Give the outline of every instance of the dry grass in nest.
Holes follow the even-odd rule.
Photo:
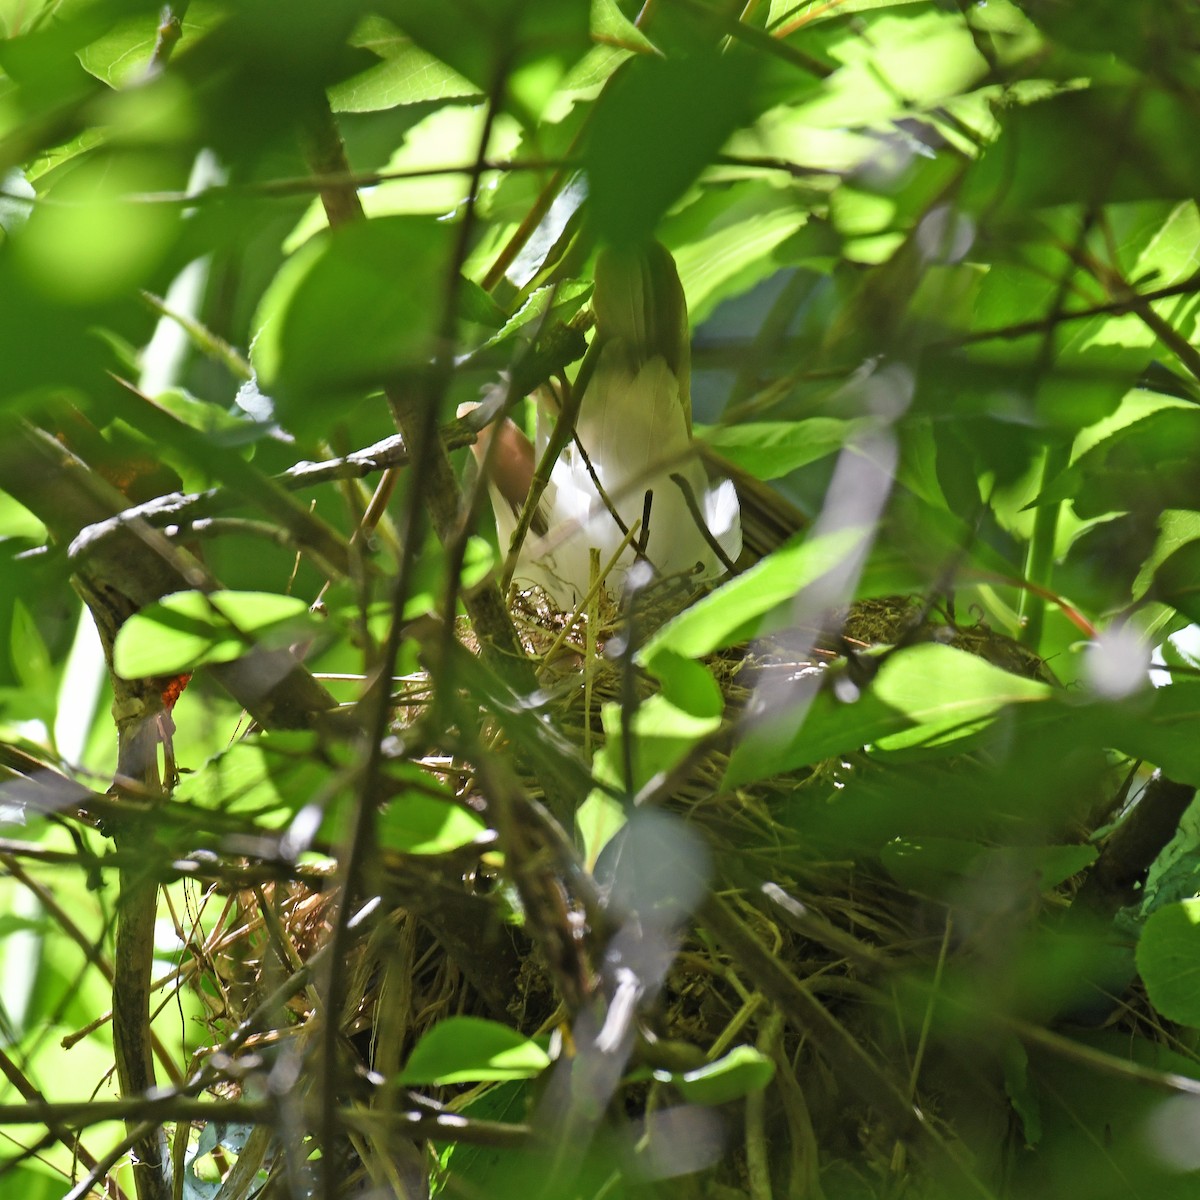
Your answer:
[[[730,792],[721,787],[728,757],[716,749],[702,759],[665,807],[701,832],[715,853],[714,891],[783,973],[825,1010],[843,1038],[864,1051],[895,1094],[923,1107],[933,1143],[954,1143],[954,1090],[913,1030],[911,1004],[895,992],[906,970],[930,977],[956,949],[944,908],[897,886],[885,872],[858,858],[829,862],[815,845],[798,845],[795,824],[779,816],[809,791],[819,797],[842,765],[831,764]],[[686,1070],[713,1060],[737,1044],[753,1044],[772,1060],[776,1072],[769,1105],[753,1099],[726,1113],[735,1146],[709,1180],[714,1194],[747,1195],[765,1169],[784,1194],[818,1194],[817,1161],[838,1160],[867,1188],[890,1187],[909,1168],[904,1139],[830,1058],[830,1047],[787,1021],[761,981],[707,929],[703,913],[681,932],[680,944],[657,1003],[642,1021],[636,1059],[661,1069]],[[394,1077],[421,1036],[449,1014],[496,1015],[423,923],[399,907],[382,920],[346,965],[342,1024],[348,1063],[357,1057],[384,1078]],[[620,614],[605,609],[590,637],[583,616],[571,624],[537,592],[515,597],[513,616],[527,651],[536,662],[555,725],[578,747],[602,744],[601,706],[622,698],[624,661],[603,651],[622,635]],[[245,992],[235,1007],[242,1009],[272,985],[271,961],[302,964],[327,933],[330,898],[282,888],[241,895],[230,912],[223,954],[236,965],[215,968]],[[509,1019],[529,1034],[565,1021],[550,966],[518,930],[518,965],[507,1007]],[[752,652],[721,653],[708,663],[732,713],[745,709],[756,677],[767,671],[820,670],[835,654],[832,643],[802,664],[769,643]],[[917,602],[889,600],[857,606],[848,614],[843,637],[863,646],[910,637],[922,610]],[[1028,674],[1044,674],[1044,668],[1011,641],[984,629],[963,630],[941,625],[922,632]],[[290,1036],[303,1038],[317,1009],[312,988],[289,1001]],[[637,1109],[664,1104],[660,1083],[650,1083],[624,1092],[623,1105]],[[447,882],[465,889],[493,884],[489,868],[475,876],[460,858]],[[405,723],[419,716],[425,688],[413,678],[397,715]],[[465,795],[474,787],[470,766],[456,763],[450,771]],[[357,1149],[373,1179],[387,1173],[362,1142]],[[527,774],[522,781],[533,798],[540,796],[539,780]],[[437,1099],[456,1108],[465,1102],[451,1090]],[[557,931],[566,939],[590,936],[574,927]],[[652,682],[638,678],[637,695],[649,694]],[[447,762],[429,764],[445,778]]]

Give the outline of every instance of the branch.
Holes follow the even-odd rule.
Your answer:
[[[140,517],[126,518],[126,499],[54,439],[24,423],[7,423],[0,431],[0,485],[40,519],[57,542],[68,546],[77,586],[93,610],[102,638],[114,638],[123,621],[133,613],[173,592],[192,589],[215,590],[218,582],[195,560]],[[306,728],[323,723],[337,707],[335,699],[286,651],[259,652],[237,662],[210,666],[213,677],[264,727]]]
[[[1126,817],[1107,838],[1093,867],[1078,894],[1078,900],[1094,907],[1117,907],[1132,900],[1132,890],[1177,831],[1180,821],[1197,793],[1194,787],[1173,781],[1157,772]]]
[[[182,1095],[162,1097],[136,1097],[113,1101],[48,1102],[41,1099],[20,1104],[0,1105],[0,1123],[7,1125],[44,1125],[50,1122],[73,1130],[112,1120],[136,1120],[160,1125],[163,1121],[186,1121],[200,1125],[233,1123],[274,1124],[279,1118],[278,1106],[267,1101],[229,1100],[201,1100]],[[335,1115],[346,1128],[381,1132],[414,1140],[434,1139],[441,1142],[492,1146],[519,1147],[527,1145],[533,1131],[528,1125],[465,1118],[452,1112],[443,1113],[422,1108],[388,1112],[357,1105],[338,1108]]]
[[[426,394],[415,401],[393,385],[384,389],[396,424],[414,460],[413,494],[423,497],[437,537],[444,546],[452,546],[458,534],[460,515],[464,509],[462,493],[435,423],[449,378],[448,363],[435,365]],[[488,582],[463,598],[485,660],[518,690],[526,694],[537,689],[532,666],[526,658],[497,585]],[[314,173],[325,178],[350,177],[349,166],[334,119],[326,104],[306,130],[305,151]],[[331,184],[321,188],[320,195],[331,229],[366,218],[354,187]],[[445,323],[452,328],[454,314],[451,306]],[[457,277],[457,264],[453,264],[453,275]]]
[[[6,422],[0,457],[0,484],[44,522],[54,539],[70,545],[75,585],[96,621],[114,692],[113,712],[118,732],[117,777],[152,795],[162,795],[157,753],[161,735],[170,717],[163,702],[161,680],[125,680],[113,670],[113,647],[120,628],[137,610],[169,593],[190,588],[212,591],[217,584],[203,566],[143,521],[121,522],[83,539],[76,536],[122,512],[127,500],[56,440],[22,422]],[[147,844],[147,822],[123,818],[114,834],[121,849],[143,852],[120,871],[113,995],[114,1058],[121,1092],[126,1097],[148,1093],[155,1085],[149,1010],[158,883],[152,872],[153,847]],[[256,719],[267,725],[318,726],[335,707],[333,699],[289,653],[257,654],[214,669],[214,674]],[[139,1124],[129,1129],[137,1160],[135,1179],[139,1200],[169,1200],[168,1151],[161,1125]],[[127,784],[113,785],[118,794]]]

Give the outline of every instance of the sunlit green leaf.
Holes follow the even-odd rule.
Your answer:
[[[862,426],[862,421],[816,417],[798,421],[709,426],[696,425],[696,435],[723,457],[759,479],[774,479],[836,451]]]
[[[800,109],[800,120],[807,124],[827,127],[864,125],[936,102],[969,89],[987,75],[987,61],[979,54],[969,29],[957,14],[926,10],[909,19],[907,14],[881,18],[873,23],[874,53],[862,54],[860,38],[850,40],[849,61],[824,82],[822,91]]]
[[[567,70],[588,48],[588,5],[571,0],[502,0],[483,6],[467,0],[394,0],[385,11],[422,48],[487,93],[504,77],[509,93],[528,120],[538,114]]]
[[[656,653],[666,651],[695,659],[718,649],[787,626],[790,614],[776,610],[841,564],[865,544],[864,531],[851,529],[785,546],[667,623],[640,652],[639,660],[653,672]]]
[[[147,281],[178,232],[178,214],[169,206],[141,201],[138,194],[176,188],[184,182],[180,173],[165,156],[129,152],[90,156],[53,188],[50,203],[37,205],[12,248],[23,268],[28,286],[57,301],[73,304],[92,304]]]
[[[127,621],[120,630],[114,648],[114,670],[129,679],[188,671],[204,663],[225,662],[240,658],[255,647],[278,648],[319,630],[319,623],[309,615],[307,602],[297,597],[269,593],[220,591],[209,594],[192,591],[177,593],[143,609]]]
[[[480,817],[459,805],[449,796],[443,799],[417,792],[403,794],[390,801],[379,820],[378,836],[381,847],[404,854],[440,854],[470,844],[487,832],[487,825]]]
[[[632,742],[631,761],[633,772],[632,787],[636,790],[657,773],[666,771],[676,764],[698,740],[713,732],[721,723],[717,713],[697,713],[686,711],[659,694],[644,701],[630,716],[629,731]],[[613,783],[623,786],[624,742],[625,733],[620,704],[607,704],[602,712],[607,742],[602,755],[614,773]]]
[[[601,851],[624,826],[627,821],[625,806],[606,790],[596,788],[591,791],[575,813],[575,823],[582,849],[584,862],[590,870],[594,870]],[[608,755],[595,765],[596,771],[606,776],[616,776]]]
[[[686,1102],[705,1105],[725,1104],[762,1090],[769,1084],[775,1073],[775,1066],[771,1059],[755,1048],[744,1045],[735,1047],[720,1058],[692,1071],[667,1076]]]
[[[732,755],[724,784],[732,787],[800,768],[912,730],[905,744],[929,744],[962,731],[980,729],[1006,705],[1045,701],[1054,694],[1050,686],[1011,674],[962,651],[938,644],[924,644],[889,653],[875,677],[861,687],[853,684],[841,692],[829,685],[821,688],[808,704],[783,703],[757,719]]]
[[[163,19],[160,10],[147,5],[138,13],[122,18],[101,37],[79,51],[79,60],[85,69],[113,88],[123,88],[145,79],[159,37]],[[207,0],[194,0],[181,10],[179,38],[174,53],[183,53],[208,30],[219,23],[223,15],[220,6]]]
[[[531,1078],[541,1073],[550,1063],[549,1055],[536,1043],[506,1025],[476,1017],[459,1016],[443,1018],[416,1045],[400,1075],[402,1083],[447,1085],[457,1083]]]
[[[184,775],[174,793],[178,800],[213,810],[254,816],[270,828],[277,829],[292,815],[318,795],[329,779],[331,767],[318,756],[316,736],[308,731],[275,731],[236,741]]]
[[[624,15],[615,0],[591,0],[591,32],[594,38],[609,42],[616,42],[629,49],[640,52],[653,52],[654,48],[652,43],[636,25]]]
[[[679,710],[705,721],[720,717],[725,702],[721,689],[711,671],[700,663],[661,646],[653,655],[651,670],[661,686],[663,698]]]
[[[661,225],[661,238],[671,247],[686,294],[693,325],[705,320],[723,299],[745,292],[789,261],[785,253],[787,242],[807,223],[808,215],[788,192],[769,185],[756,176],[751,179],[704,189],[696,199],[668,215]],[[717,172],[717,176],[737,174],[735,167]]]
[[[396,31],[389,36],[372,39],[368,44],[373,51],[380,54],[382,61],[330,89],[331,105],[335,112],[371,112],[405,105],[478,96],[482,89]]]

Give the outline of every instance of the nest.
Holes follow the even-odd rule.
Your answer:
[[[581,1146],[580,1176],[622,1154],[629,1176],[652,1175],[645,1145],[650,1118],[680,1101],[674,1081],[740,1045],[752,1046],[774,1069],[770,1085],[717,1107],[715,1153],[698,1152],[670,1195],[851,1197],[899,1194],[913,1177],[974,1179],[994,1165],[972,1161],[973,1135],[1014,1120],[997,1055],[978,1026],[964,1019],[957,1047],[928,1042],[931,991],[956,959],[988,970],[985,922],[1006,917],[968,906],[965,918],[944,898],[901,887],[876,858],[829,835],[846,780],[887,773],[860,754],[731,792],[721,787],[728,756],[718,744],[696,761],[662,807],[712,851],[711,897],[673,927],[672,961],[635,1020],[622,1083],[606,1100],[606,1129],[642,1132]],[[569,986],[583,987],[585,1008],[605,995],[605,944],[622,920],[588,906],[548,847],[534,839],[529,864],[551,898],[535,912],[488,847],[473,847],[438,864],[446,903],[492,914],[476,945],[486,970],[506,962],[504,979],[472,977],[472,948],[404,905],[405,885],[379,889],[391,906],[341,966],[341,1053],[346,1071],[376,1103],[398,1103],[390,1085],[423,1035],[451,1014],[500,1018],[528,1035],[554,1033],[566,1058],[573,1052]],[[203,970],[215,1041],[309,961],[329,936],[334,893],[292,883],[233,893]],[[629,700],[623,617],[611,609],[569,622],[540,593],[516,596],[513,617],[546,692],[556,728],[588,751],[603,744],[602,706]],[[949,642],[1013,671],[1045,680],[1046,666],[1020,646],[984,627],[959,628],[909,597],[857,603],[805,661],[770,641],[716,656],[708,664],[734,714],[745,709],[763,672],[823,670],[843,655],[924,638]],[[365,1179],[396,1194],[435,1164],[433,1155],[364,1127],[352,1132],[345,1150],[348,1189]],[[537,1088],[502,1084],[440,1089],[415,1101],[437,1111],[538,1122]],[[296,988],[278,1008],[274,1028],[250,1040],[249,1051],[285,1046],[302,1059],[321,1030],[318,991]],[[470,805],[487,807],[472,764],[439,758],[426,763]],[[504,1176],[468,1166],[461,1146],[442,1156],[459,1188],[475,1182],[502,1196]],[[425,683],[415,677],[397,698],[397,722],[410,726],[422,718]],[[563,984],[571,970],[547,945],[584,961],[592,979]],[[539,779],[516,758],[517,771],[532,803],[543,799]],[[970,757],[938,764],[945,778],[968,779]],[[602,855],[595,871],[603,895],[615,871]],[[504,737],[485,721],[483,737],[495,747]],[[390,879],[398,885],[412,863],[399,863]],[[263,1146],[261,1167],[282,1171]],[[811,1006],[806,1023],[795,1020],[796,1004]],[[649,695],[651,682],[638,676],[636,694]],[[1035,909],[1047,899],[1022,892]],[[647,609],[648,627],[663,615]]]

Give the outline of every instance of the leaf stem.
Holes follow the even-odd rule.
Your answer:
[[[1046,607],[1045,594],[1052,588],[1055,547],[1062,501],[1055,501],[1036,508],[1033,531],[1027,552],[1024,577],[1031,586],[1022,590],[1018,611],[1021,626],[1019,638],[1022,644],[1036,650],[1041,642]],[[1070,441],[1056,441],[1046,448],[1043,459],[1040,486],[1042,492],[1070,463]]]

